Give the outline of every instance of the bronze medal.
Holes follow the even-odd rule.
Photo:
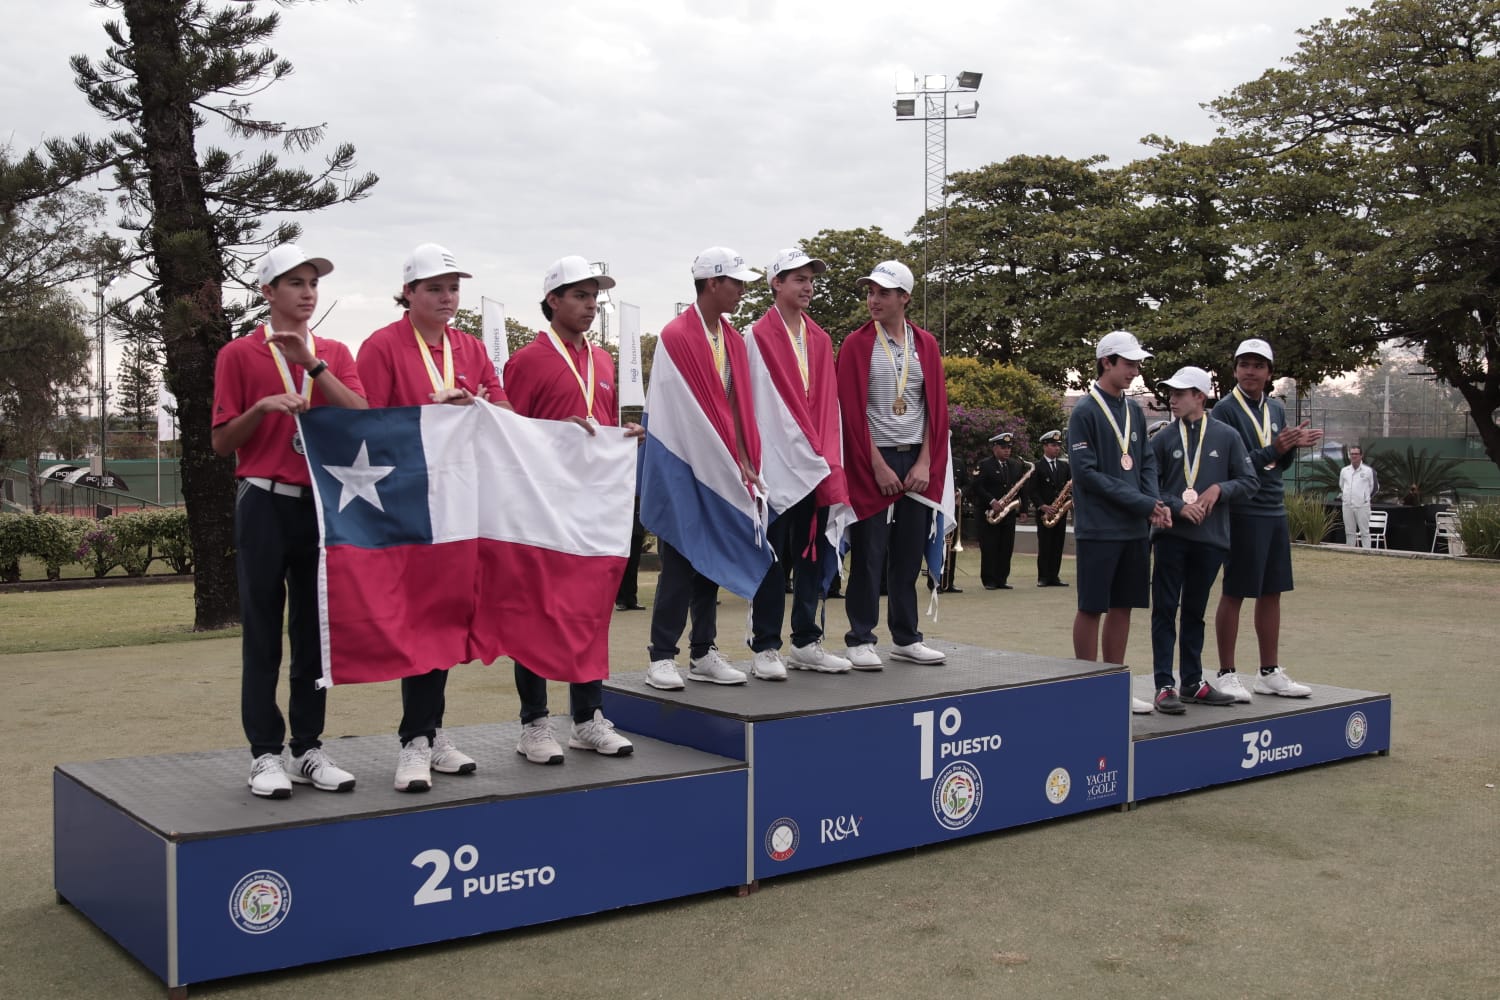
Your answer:
[[[1129,471],[1132,469],[1134,464],[1132,456],[1128,454],[1123,454],[1120,460],[1120,466],[1122,470]]]
[[[903,416],[907,411],[907,406],[904,398],[897,398],[892,407],[892,413],[897,416]]]
[[[1194,489],[1190,487],[1183,491],[1182,498],[1185,504],[1192,504],[1197,502],[1199,498],[1198,492]]]

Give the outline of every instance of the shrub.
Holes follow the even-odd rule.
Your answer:
[[[156,525],[155,538],[160,555],[174,573],[187,574],[193,572],[193,556],[186,510],[181,507],[153,512],[152,516]]]
[[[1458,530],[1468,555],[1478,557],[1494,559],[1500,558],[1500,502],[1489,502],[1470,507],[1463,507],[1458,510]]]
[[[115,567],[120,565],[119,541],[110,529],[102,524],[86,532],[75,554],[76,561],[91,567],[96,578],[103,578]]]
[[[1285,502],[1288,518],[1289,532],[1292,540],[1303,540],[1313,544],[1321,544],[1332,530],[1335,519],[1334,513],[1325,507],[1321,495],[1316,493],[1286,494]]]

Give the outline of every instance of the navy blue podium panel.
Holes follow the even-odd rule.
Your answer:
[[[606,714],[625,729],[748,761],[752,775],[745,879],[749,881],[1124,803],[1130,728],[1128,671],[1123,667],[930,642],[949,655],[943,666],[917,666],[887,658],[884,672],[830,675],[792,670],[786,683],[751,680],[742,687],[689,682],[682,691],[659,691],[644,685],[644,674],[619,675],[605,684]]]
[[[1306,698],[1287,698],[1271,695],[1254,695],[1251,703],[1225,707],[1187,705],[1185,714],[1137,716],[1133,722],[1130,802],[1312,766],[1346,758],[1390,751],[1392,710],[1390,694],[1312,684],[1312,694]],[[1134,678],[1136,695],[1151,699],[1151,677]]]
[[[635,755],[610,759],[585,751],[569,752],[564,766],[531,765],[514,752],[520,723],[452,729],[455,739],[481,765],[474,776],[436,775],[432,792],[399,794],[390,786],[398,747],[394,736],[333,740],[328,751],[361,782],[352,793],[326,793],[299,785],[288,800],[255,799],[247,788],[248,752],[226,751],[60,765],[54,773],[55,881],[57,892],[172,987],[202,981],[479,934],[743,884],[748,777],[745,764],[655,740],[634,737]],[[669,864],[641,864],[670,841]]]

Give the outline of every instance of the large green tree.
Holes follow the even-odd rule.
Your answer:
[[[0,309],[0,355],[8,359],[0,368],[0,415],[4,418],[7,446],[25,457],[33,510],[41,511],[41,495],[38,457],[58,428],[60,416],[68,410],[75,392],[87,385],[88,340],[79,306],[60,289],[45,289],[24,300],[13,301]]]
[[[1104,169],[1102,156],[1078,160],[1048,156],[1018,156],[950,177],[947,252],[947,352],[1018,365],[1057,387],[1092,375],[1092,345],[1103,332],[1129,325],[1146,310],[1132,252],[1120,243],[1134,208],[1116,170]]]
[[[1301,220],[1302,252],[1266,272],[1301,302],[1298,331],[1316,347],[1346,340],[1352,323],[1356,342],[1371,350],[1376,339],[1395,339],[1414,346],[1432,371],[1463,394],[1489,457],[1500,466],[1500,169],[1500,3],[1495,0],[1379,0],[1341,20],[1325,20],[1302,32],[1303,42],[1284,68],[1272,70],[1212,104],[1230,132],[1265,149],[1268,170],[1291,186],[1331,185],[1338,195]]]
[[[215,359],[246,310],[245,301],[232,299],[235,289],[248,289],[248,264],[269,245],[296,238],[298,227],[277,217],[320,209],[365,196],[377,178],[355,174],[354,148],[339,144],[316,170],[282,166],[275,153],[250,154],[255,143],[276,143],[283,151],[307,153],[323,140],[323,126],[297,127],[256,117],[249,97],[286,78],[293,68],[265,44],[278,26],[277,13],[262,14],[252,3],[210,4],[204,0],[101,0],[124,15],[103,25],[109,40],[103,59],[72,58],[76,82],[91,105],[117,128],[107,138],[49,142],[50,175],[65,179],[110,170],[126,213],[125,228],[138,232],[133,259],[150,283],[135,306],[117,310],[117,319],[135,332],[154,331],[160,335],[169,387],[178,400],[182,438],[182,485],[195,555],[195,628],[227,626],[239,619],[232,536],[233,462],[213,454],[210,433]],[[226,147],[212,145],[218,135],[228,135]]]

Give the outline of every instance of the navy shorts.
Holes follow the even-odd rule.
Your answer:
[[[1239,514],[1230,510],[1230,552],[1224,571],[1223,594],[1236,598],[1252,598],[1292,591],[1293,582],[1288,521],[1285,515],[1268,517]]]
[[[1148,538],[1122,541],[1083,539],[1075,540],[1078,610],[1090,614],[1102,614],[1112,608],[1145,608],[1149,606],[1150,582],[1150,542]]]

